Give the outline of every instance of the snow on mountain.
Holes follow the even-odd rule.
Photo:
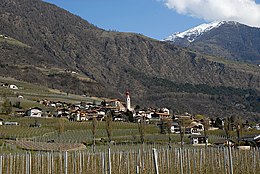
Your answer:
[[[228,22],[222,21],[218,22],[214,22],[207,24],[203,24],[196,27],[195,27],[183,32],[178,32],[173,34],[165,39],[163,39],[163,41],[174,42],[175,42],[176,39],[185,39],[189,42],[191,43],[192,42],[198,37],[207,32],[215,28],[217,28],[226,23]]]

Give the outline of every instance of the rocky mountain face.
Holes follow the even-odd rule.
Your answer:
[[[259,119],[260,108],[259,104],[260,76],[260,70],[257,66],[227,61],[213,56],[209,56],[170,44],[152,39],[139,34],[107,31],[96,27],[83,19],[53,5],[37,0],[2,0],[0,7],[0,58],[0,72],[3,76],[7,76],[73,93],[109,97],[116,97],[124,99],[125,90],[129,89],[134,105],[167,107],[176,112],[189,112],[195,114],[202,114],[221,117],[233,114],[238,114],[255,119]]]
[[[222,21],[220,22],[215,22],[208,24],[203,24],[181,33],[176,33],[163,40],[171,43],[175,45],[183,46],[203,53],[215,56],[222,57],[226,59],[247,62],[260,65],[260,28],[251,27],[241,24],[237,22],[229,21]]]

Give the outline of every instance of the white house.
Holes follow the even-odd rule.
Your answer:
[[[205,145],[207,143],[208,145],[208,137],[203,135],[192,135],[190,136],[189,136],[191,144],[194,145]]]
[[[178,122],[173,122],[170,129],[171,131],[171,133],[180,133],[180,124],[179,126]]]
[[[42,115],[42,109],[37,107],[33,107],[35,108],[30,108],[30,109],[26,111],[26,116],[33,117],[41,117]]]
[[[19,88],[15,85],[9,85],[9,88],[12,89],[17,89]]]

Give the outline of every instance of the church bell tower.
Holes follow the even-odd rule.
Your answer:
[[[126,109],[130,111],[131,109],[130,95],[129,91],[126,91]]]

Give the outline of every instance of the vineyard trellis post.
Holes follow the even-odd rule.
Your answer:
[[[137,174],[141,173],[140,172],[140,165],[141,161],[139,160],[141,160],[140,157],[140,153],[141,153],[139,148],[137,158],[136,173]]]
[[[230,144],[230,131],[232,130],[231,125],[231,118],[226,118],[224,125],[225,132],[227,137],[228,151],[229,168],[229,170],[230,174],[233,174],[233,167],[232,154]]]
[[[105,151],[103,154],[102,152],[102,170],[103,174],[106,174],[106,163],[105,165],[106,162],[105,157],[106,159],[105,155]]]
[[[96,136],[97,124],[97,120],[95,116],[93,116],[92,123],[92,128],[93,142],[92,147],[93,145],[93,151],[95,154],[95,143],[96,139],[95,141]]]
[[[182,151],[182,147],[178,149],[180,150],[178,151],[179,153],[180,167],[180,174],[183,174],[183,162]]]
[[[109,147],[108,152],[108,174],[111,174],[111,170],[112,172],[111,167],[111,150]]]
[[[2,164],[3,160],[3,156],[1,154],[0,159],[0,174],[2,174],[2,170],[3,166]]]
[[[65,174],[68,174],[68,153],[66,150],[64,160],[64,166],[65,172],[64,170]]]
[[[158,161],[158,154],[156,149],[155,148],[151,149],[153,150],[153,158],[154,162],[155,172],[157,174],[159,174]]]

